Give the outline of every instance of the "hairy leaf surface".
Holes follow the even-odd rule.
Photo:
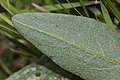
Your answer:
[[[7,80],[62,80],[60,79],[65,80],[70,80],[57,74],[52,72],[52,71],[43,66],[39,65],[35,63],[33,64],[31,64],[19,71],[13,74],[13,75],[6,79]]]
[[[62,14],[44,13],[25,13],[23,14],[19,14],[13,17],[12,20],[17,30],[28,40],[32,43],[40,50],[49,57],[57,64],[63,68],[87,80],[119,80],[120,78],[120,35],[114,31],[108,26],[105,24],[90,18]]]

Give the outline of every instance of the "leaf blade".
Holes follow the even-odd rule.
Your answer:
[[[18,31],[31,42],[40,50],[45,54],[51,58],[52,60],[63,68],[71,72],[88,80],[99,80],[103,79],[107,80],[115,80],[119,79],[119,76],[115,76],[120,72],[115,72],[116,75],[110,77],[114,71],[115,70],[113,70],[115,66],[119,66],[119,54],[115,50],[119,51],[119,49],[115,46],[119,46],[118,43],[119,37],[112,29],[108,27],[104,24],[89,18],[67,15],[58,14],[44,13],[37,13],[35,14],[29,13],[25,14],[24,14],[13,17],[13,22],[15,25]],[[109,74],[107,70],[111,69],[110,73]],[[32,19],[32,23],[28,20]],[[119,67],[115,68],[119,70]],[[113,42],[114,43],[109,43],[109,42]],[[88,74],[93,73],[90,75]],[[115,52],[114,54],[112,53]]]
[[[32,63],[34,64],[31,64],[19,71],[13,74],[13,75],[6,79],[7,80],[22,80],[20,79],[25,80],[61,80],[61,78],[64,80],[69,80],[69,79],[59,75],[55,73],[43,66],[36,63]]]
[[[112,29],[116,29],[116,27],[113,23],[108,12],[108,11],[102,2],[103,1],[100,1],[101,7],[105,21],[107,25],[109,25]]]

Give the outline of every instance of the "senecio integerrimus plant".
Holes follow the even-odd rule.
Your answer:
[[[46,13],[22,13],[24,14],[19,14],[13,17],[12,21],[15,27],[18,31],[23,36],[29,41],[33,44],[41,51],[46,55],[52,59],[56,64],[68,71],[76,75],[81,77],[86,80],[119,80],[120,78],[120,35],[104,23],[97,21],[93,19],[84,17],[69,15],[62,14]]]

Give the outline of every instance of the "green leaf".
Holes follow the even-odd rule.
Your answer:
[[[111,0],[101,0],[111,11],[115,16],[118,20],[120,23],[120,12],[117,8],[113,3]]]
[[[19,34],[16,30],[5,26],[0,23],[0,28],[2,28],[8,32],[10,32],[15,33],[13,34],[18,36]]]
[[[109,25],[112,29],[116,29],[116,27],[113,23],[108,12],[108,11],[102,2],[103,1],[100,1],[102,13],[103,13],[103,16],[107,25]]]
[[[56,0],[56,1],[63,9],[63,10],[69,14],[72,14],[68,11],[70,10],[66,10],[68,9],[64,7],[61,2],[58,1],[60,0]]]
[[[120,35],[117,33],[112,29],[105,24],[90,18],[62,14],[44,13],[23,13],[25,14],[20,14],[13,17],[12,20],[17,30],[28,40],[32,43],[40,50],[49,57],[57,64],[63,68],[87,80],[119,80],[120,78],[119,73],[120,75]]]
[[[54,4],[54,5],[52,4],[52,5],[43,5],[42,7],[47,9],[47,10],[49,10],[49,11],[56,11],[56,10],[61,10],[63,9],[66,8],[66,9],[74,8],[69,3],[63,3],[61,5],[60,4]],[[84,2],[84,4],[86,6],[92,5],[96,3],[94,1],[87,1],[87,2]],[[71,2],[71,3],[74,7],[81,7],[81,5],[79,4],[79,2]],[[63,5],[61,6],[61,5]],[[64,6],[62,7],[62,6]],[[64,8],[63,7],[64,7]]]
[[[13,26],[12,22],[5,16],[4,15],[0,13],[0,19],[4,20],[5,22],[12,26]]]
[[[32,4],[32,0],[13,0],[15,7],[16,8],[20,10],[25,6],[28,6]]]
[[[5,9],[12,15],[20,13],[16,8],[6,1],[9,1],[7,0],[0,0],[0,3],[3,8],[4,6],[4,10]]]
[[[72,3],[68,0],[66,0],[72,7],[72,9],[73,7],[75,11],[81,16],[82,16],[82,15]]]
[[[35,63],[33,64],[31,64],[19,71],[13,74],[13,75],[6,79],[7,80],[62,80],[60,79],[65,80],[70,80],[68,79],[63,77],[57,74],[52,72],[52,71],[48,69],[43,66],[39,65]]]
[[[82,6],[85,13],[87,17],[90,17],[88,12],[85,6],[85,2],[84,4],[83,0],[79,0],[79,1]]]

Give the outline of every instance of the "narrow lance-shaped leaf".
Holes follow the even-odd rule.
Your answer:
[[[20,13],[18,10],[9,3],[8,4],[7,0],[0,0],[0,3],[3,8],[4,6],[4,10],[5,9],[12,15]]]
[[[120,78],[120,48],[120,35],[117,33],[112,29],[105,24],[90,18],[62,14],[44,13],[23,13],[25,14],[20,14],[13,17],[12,20],[17,30],[28,40],[32,43],[40,50],[49,57],[57,64],[63,68],[87,80],[119,80]]]
[[[60,4],[56,4],[52,5],[54,4],[50,5],[44,5],[41,7],[48,9],[46,10],[53,11],[65,9],[62,7],[63,6],[67,9],[74,8],[68,3],[61,3],[61,4],[62,6],[59,5]],[[93,1],[88,1],[83,3],[85,3],[85,6],[89,6],[95,4],[95,2]],[[72,3],[74,7],[80,7],[82,6],[78,3],[80,2],[70,2]],[[97,5],[99,3],[98,1]]]
[[[115,16],[118,20],[120,23],[120,12],[117,8],[113,3],[111,0],[101,0],[111,11]]]
[[[116,27],[113,23],[108,12],[108,11],[102,2],[103,1],[100,1],[102,13],[103,13],[103,16],[106,23],[108,25],[113,29],[116,29]]]
[[[4,15],[0,13],[0,19],[4,20],[6,22],[11,26],[13,26],[12,22],[5,16]]]

